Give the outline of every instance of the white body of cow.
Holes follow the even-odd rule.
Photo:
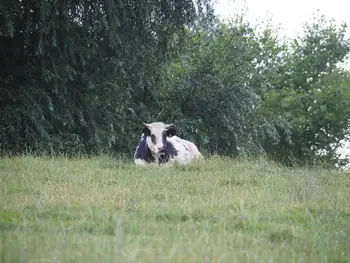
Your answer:
[[[170,157],[166,163],[161,163],[161,155],[151,153],[154,159],[154,162],[148,162],[144,159],[138,158],[134,154],[134,163],[139,166],[156,165],[170,166],[176,164],[182,165],[186,165],[195,160],[200,160],[204,159],[202,155],[199,151],[196,145],[191,142],[187,140],[182,139],[176,136],[174,136],[166,139],[170,142],[178,152],[176,156]]]
[[[169,137],[165,136],[164,134],[166,130],[162,126],[166,127],[171,126],[160,123],[154,123],[152,124],[148,124],[152,132],[148,131],[148,135],[144,132],[134,154],[134,163],[138,166],[154,165],[171,166],[175,164],[182,165],[186,165],[192,162],[192,161],[204,159],[202,155],[195,144],[187,140],[181,138],[175,135],[169,135]],[[156,150],[159,148],[164,150],[161,152]],[[163,134],[163,139],[161,135],[158,134]],[[153,142],[152,139],[152,135],[153,137]]]

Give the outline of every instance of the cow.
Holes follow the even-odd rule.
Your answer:
[[[155,122],[148,124],[143,122],[143,132],[134,154],[134,162],[137,166],[154,165],[170,166],[174,164],[186,165],[195,160],[199,160],[204,159],[202,155],[195,144],[187,140],[185,140],[177,136],[177,127],[173,124],[166,124],[162,122]]]

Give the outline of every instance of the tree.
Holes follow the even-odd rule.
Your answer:
[[[41,153],[75,153],[80,152],[91,153],[114,147],[120,151],[130,149],[130,132],[135,136],[135,120],[142,123],[133,112],[143,108],[142,104],[151,105],[157,102],[153,86],[159,76],[158,70],[171,53],[169,43],[174,36],[178,37],[179,49],[185,25],[189,26],[195,22],[198,16],[209,17],[212,13],[211,4],[209,0],[196,1],[197,11],[194,2],[188,0],[172,1],[122,1],[106,0],[100,1],[76,0],[44,1],[25,0],[21,1],[5,1],[0,6],[0,59],[1,63],[0,80],[0,143],[2,151],[21,152],[26,151]]]
[[[172,61],[167,69],[168,73],[168,83],[163,87],[162,96],[163,105],[168,106],[163,115],[175,120],[183,127],[184,136],[195,141],[209,152],[230,155],[237,155],[237,146],[246,148],[256,153],[261,151],[260,138],[262,134],[275,140],[276,128],[269,123],[273,118],[256,118],[255,109],[260,103],[260,94],[268,89],[264,74],[260,74],[261,69],[258,65],[268,60],[268,56],[261,44],[262,38],[258,37],[253,28],[247,23],[243,23],[241,16],[226,23],[218,23],[209,28],[200,27],[188,31],[188,41],[184,52],[178,57]],[[273,41],[272,35],[264,34],[265,42]]]
[[[349,72],[340,69],[336,66],[345,59],[350,50],[349,39],[345,38],[346,24],[339,28],[335,26],[334,21],[327,21],[324,16],[320,16],[311,23],[305,25],[304,36],[294,40],[288,53],[276,71],[270,75],[272,90],[263,95],[263,101],[260,112],[265,114],[278,111],[292,126],[292,133],[287,136],[280,132],[282,140],[279,144],[273,145],[266,139],[264,143],[264,148],[268,153],[285,162],[293,157],[295,161],[302,163],[313,162],[317,157],[317,153],[321,150],[327,150],[327,160],[334,161],[337,157],[332,146],[337,145],[344,137],[349,126],[350,114],[349,94],[350,90]]]

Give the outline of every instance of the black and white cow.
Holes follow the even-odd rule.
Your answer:
[[[180,164],[185,165],[194,160],[203,159],[202,155],[195,144],[187,140],[182,139],[177,136],[176,137],[177,131],[175,124],[165,124],[162,122],[154,122],[149,124],[144,123],[143,133],[136,149],[134,156],[134,161],[136,165],[160,164],[165,165]]]

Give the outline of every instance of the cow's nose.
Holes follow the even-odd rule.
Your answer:
[[[159,152],[165,152],[165,147],[163,145],[162,147],[158,147]]]

